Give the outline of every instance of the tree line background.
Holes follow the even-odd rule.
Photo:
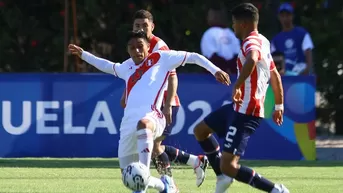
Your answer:
[[[134,12],[139,9],[148,9],[153,13],[156,25],[154,33],[163,39],[172,49],[200,52],[200,40],[203,33],[208,27],[206,21],[207,9],[217,4],[228,11],[242,0],[227,0],[223,1],[215,0],[76,0],[77,24],[76,38],[74,34],[74,29],[72,13],[72,0],[68,0],[68,11],[65,8],[65,0],[0,0],[0,72],[74,72],[77,61],[74,57],[68,57],[68,67],[64,67],[64,20],[68,12],[68,36],[67,39],[69,43],[76,43],[99,56],[115,61],[124,61],[128,56],[125,47],[125,33],[132,28],[132,17]],[[310,32],[315,45],[314,56],[314,68],[317,79],[317,90],[325,97],[317,111],[317,119],[324,123],[336,123],[336,135],[343,135],[343,44],[342,40],[343,30],[343,0],[297,0],[291,2],[295,8],[295,23],[303,26]],[[249,2],[253,3],[260,9],[260,22],[259,31],[270,39],[281,29],[277,19],[277,9],[282,0],[254,0]],[[191,65],[178,69],[182,72],[199,72],[199,68]],[[84,72],[97,71],[92,68],[87,68],[83,64],[80,70]]]

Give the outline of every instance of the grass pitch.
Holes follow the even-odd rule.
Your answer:
[[[0,159],[0,192],[3,193],[94,193],[128,193],[130,192],[122,185],[118,159],[54,159],[46,158],[34,159],[26,158],[24,159]],[[280,182],[284,184],[290,189],[291,193],[334,193],[343,192],[343,162],[326,162],[286,161],[244,161],[241,163],[252,167],[262,175],[276,182]],[[195,176],[192,169],[186,166],[175,166],[173,172],[175,180],[179,188],[181,193],[213,193],[216,181],[213,171],[209,167],[206,180],[200,188],[195,187]],[[230,193],[256,193],[260,192],[244,184],[235,181],[230,188]],[[158,176],[153,168],[153,176]]]

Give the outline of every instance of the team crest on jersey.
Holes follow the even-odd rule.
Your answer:
[[[285,43],[285,47],[288,48],[292,48],[294,44],[294,43],[293,39],[290,38],[286,40]]]

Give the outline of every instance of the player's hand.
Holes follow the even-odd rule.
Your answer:
[[[283,111],[281,110],[275,110],[273,114],[273,121],[279,126],[281,126],[283,122]]]
[[[229,75],[225,72],[221,70],[219,72],[218,70],[215,74],[215,76],[216,80],[226,85],[229,85],[231,83],[230,80]]]
[[[69,50],[72,54],[77,56],[81,58],[81,57],[83,50],[82,48],[73,44],[69,44],[68,48]]]
[[[162,110],[163,113],[166,119],[166,124],[167,126],[171,124],[172,122],[172,106],[164,106]]]
[[[234,88],[233,91],[232,95],[232,99],[234,103],[240,106],[242,105],[243,101],[241,98],[242,94],[241,89],[237,88]]]

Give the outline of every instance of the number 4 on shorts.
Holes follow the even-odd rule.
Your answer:
[[[233,139],[232,139],[235,135],[237,131],[237,128],[232,126],[230,126],[226,135],[224,146],[227,148],[230,148],[231,146],[232,141],[233,143]]]

